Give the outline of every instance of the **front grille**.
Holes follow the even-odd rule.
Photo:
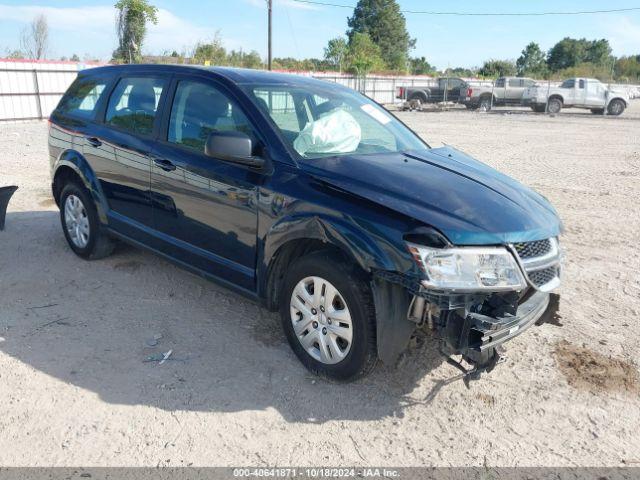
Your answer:
[[[547,254],[551,251],[552,247],[551,243],[549,239],[542,240],[529,242],[514,243],[514,247],[518,254],[521,259],[533,258],[543,256]]]
[[[545,269],[528,272],[528,276],[530,281],[536,286],[541,287],[545,285],[550,282],[558,276],[558,266],[553,266]]]

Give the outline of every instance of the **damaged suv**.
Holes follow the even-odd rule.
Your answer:
[[[110,254],[117,239],[146,248],[279,311],[286,336],[300,361],[313,372],[344,381],[370,372],[378,360],[394,362],[419,327],[440,339],[441,351],[451,359],[459,355],[476,372],[491,369],[500,358],[501,345],[535,323],[550,307],[551,292],[559,286],[562,254],[558,241],[562,226],[555,210],[544,197],[453,148],[432,148],[376,103],[350,89],[309,78],[238,69],[138,65],[94,68],[80,74],[51,116],[49,142],[53,195],[60,209],[62,229],[71,249],[83,259],[98,259]]]

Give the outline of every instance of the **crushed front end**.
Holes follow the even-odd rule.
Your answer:
[[[441,352],[462,369],[462,365],[452,360],[452,356],[459,355],[472,366],[472,372],[490,371],[501,358],[501,345],[520,334],[547,314],[558,308],[558,295],[551,293],[559,286],[562,264],[562,254],[557,238],[490,247],[426,247],[408,242],[408,247],[421,269],[421,277],[418,281],[405,278],[405,287],[409,289],[412,297],[407,314],[409,320],[433,333],[440,340]]]

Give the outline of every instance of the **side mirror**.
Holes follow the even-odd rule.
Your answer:
[[[227,131],[225,132],[213,132],[209,134],[205,146],[205,154],[210,157],[237,164],[249,166],[255,168],[260,168],[264,166],[265,161],[264,159],[253,155],[253,149],[254,147],[252,139],[244,133],[235,131]]]

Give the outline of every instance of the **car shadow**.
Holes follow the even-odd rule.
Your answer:
[[[349,384],[336,384],[314,377],[302,367],[288,346],[276,315],[222,287],[193,275],[154,255],[120,244],[112,256],[104,260],[88,262],[76,257],[67,246],[61,231],[57,211],[8,212],[5,231],[0,232],[0,309],[0,352],[62,382],[95,393],[105,402],[124,405],[145,405],[167,410],[234,412],[238,411],[275,409],[289,422],[324,422],[332,420],[369,420],[392,416],[403,417],[405,408],[416,403],[428,403],[457,371],[449,367],[433,372],[443,363],[434,340],[427,339],[409,349],[396,365],[380,365],[370,376]]]

